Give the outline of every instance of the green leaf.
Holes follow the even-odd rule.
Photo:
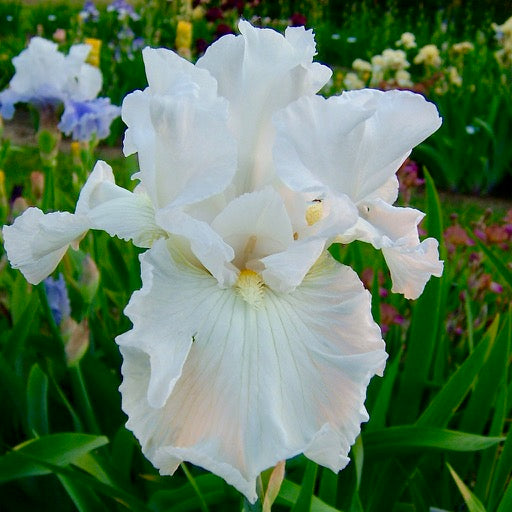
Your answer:
[[[309,512],[311,509],[312,499],[314,492],[318,467],[318,465],[308,459],[306,466],[298,498],[291,510],[291,512]]]
[[[108,508],[92,490],[80,483],[78,483],[70,477],[65,475],[56,475],[73,502],[79,512],[109,512],[110,508]]]
[[[323,467],[320,482],[319,494],[319,498],[329,505],[335,505],[337,498],[338,475],[328,468]]]
[[[197,495],[188,481],[186,484],[175,489],[155,492],[150,498],[149,503],[150,508],[157,512],[181,512],[196,511],[200,508],[200,503]],[[221,504],[227,508],[226,505],[230,502],[236,501],[237,504],[240,500],[239,495],[220,478],[212,474],[204,474],[195,478],[197,484],[200,488],[205,502],[209,505]]]
[[[463,497],[469,512],[486,512],[484,506],[480,501],[471,491],[460,478],[450,465],[451,464],[446,463],[447,466],[460,492]]]
[[[34,364],[29,375],[27,386],[27,418],[29,431],[36,436],[47,435],[49,432],[48,409],[48,378],[45,373],[41,370],[38,364]]]
[[[401,360],[402,354],[402,350],[400,350],[391,363],[387,365],[379,391],[373,407],[370,413],[370,420],[365,429],[368,432],[385,428],[386,424],[386,418],[390,407],[393,391]]]
[[[289,506],[293,506],[298,502],[301,492],[301,486],[289,480],[285,479],[281,487],[276,503],[282,505]],[[325,503],[317,497],[313,495],[310,505],[311,512],[339,512],[337,509]]]
[[[488,504],[490,511],[494,509],[499,501],[511,472],[512,464],[512,429],[509,429],[508,435],[502,451],[495,471],[493,477]]]
[[[30,300],[23,311],[18,321],[9,334],[3,353],[6,359],[10,362],[17,362],[18,359],[23,352],[26,340],[36,316],[39,304],[39,296],[35,293],[30,294]]]
[[[417,426],[426,427],[424,426],[441,427],[446,426],[456,410],[460,405],[471,388],[478,374],[482,368],[496,339],[499,325],[499,316],[494,319],[492,324],[486,332],[485,336],[472,353],[451,377],[430,403],[416,423]]]
[[[0,458],[0,483],[24,477],[41,475],[51,473],[47,466],[40,463],[46,463],[58,466],[67,466],[86,453],[108,443],[108,439],[103,436],[98,436],[76,433],[59,433],[45,436],[22,443]]]
[[[464,411],[459,427],[462,431],[470,431],[476,433],[482,433],[489,417],[499,383],[505,380],[508,364],[508,358],[510,331],[509,318],[507,318],[503,326],[494,343],[487,359],[479,375],[470,399]]]
[[[415,420],[419,414],[420,404],[429,374],[432,360],[439,340],[439,327],[444,314],[442,306],[443,302],[444,280],[436,278],[431,278],[422,294],[417,300],[413,313],[407,341],[404,367],[397,399],[397,403],[401,404],[401,408],[397,413],[397,422],[407,423]],[[427,197],[427,230],[429,235],[437,238],[440,242],[440,253],[443,258],[444,249],[442,243],[442,213],[439,198],[432,179],[425,169]]]
[[[201,510],[204,512],[208,512],[208,506],[200,488],[195,479],[188,469],[185,463],[183,463],[180,465],[187,479],[198,498]]]
[[[503,497],[500,502],[498,507],[497,512],[510,512],[511,509],[512,511],[512,480],[511,480],[508,485]]]
[[[449,430],[437,428],[410,426],[399,426],[366,433],[363,437],[365,452],[368,456],[385,456],[412,453],[425,450],[472,451],[478,451],[494,445],[505,439],[501,437],[488,437]]]

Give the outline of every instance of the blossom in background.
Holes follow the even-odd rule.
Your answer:
[[[98,68],[100,65],[100,58],[102,42],[100,39],[94,38],[85,38],[84,43],[90,46],[90,52],[86,62]]]
[[[402,46],[406,49],[411,49],[416,47],[417,45],[415,40],[415,36],[412,32],[406,32],[401,35],[400,39],[395,42],[396,47],[397,46]]]
[[[79,101],[89,100],[96,97],[102,86],[102,76],[99,70],[85,62],[90,50],[89,46],[84,44],[74,45],[69,49],[69,54],[65,55],[58,51],[57,44],[39,37],[33,37],[30,42],[28,48],[24,50],[16,57],[12,61],[16,71],[10,82],[9,87],[0,93],[0,114],[7,119],[11,119],[14,113],[14,104],[19,103],[29,103],[39,108],[47,106],[55,106],[70,98]]]
[[[474,44],[468,41],[464,41],[462,42],[456,43],[451,46],[451,51],[456,54],[463,54],[461,55],[467,54],[473,51],[474,51]]]
[[[51,312],[56,324],[59,326],[64,319],[70,316],[71,312],[70,303],[64,278],[62,274],[60,274],[57,280],[49,277],[44,280],[44,285],[48,302]]]
[[[496,58],[501,65],[507,67],[512,63],[512,16],[501,25],[495,23],[491,24],[493,29],[496,33],[496,39],[501,47],[495,53]]]
[[[72,46],[67,56],[59,52],[56,43],[36,37],[31,40],[27,49],[13,59],[16,72],[7,89],[0,93],[1,115],[9,119],[13,116],[15,104],[21,102],[33,104],[47,117],[52,118],[56,115],[56,106],[64,104],[64,111],[57,128],[67,134],[72,134],[75,140],[90,140],[93,136],[100,140],[108,136],[112,120],[120,115],[120,108],[111,104],[109,98],[97,97],[102,85],[102,75],[98,68],[86,62],[90,57],[91,49],[96,57],[95,63],[99,63],[99,44],[82,44]]]
[[[58,128],[67,135],[72,135],[73,140],[84,141],[89,141],[93,139],[99,140],[108,137],[112,121],[120,116],[121,110],[118,106],[112,105],[109,98],[102,97],[86,101],[67,101]]]
[[[86,0],[81,11],[79,13],[79,19],[85,22],[98,22],[100,13],[92,0]]]
[[[179,55],[190,60],[191,56],[192,35],[193,27],[191,22],[184,20],[179,20],[177,25],[175,43],[175,47]]]
[[[343,79],[343,84],[346,89],[349,90],[361,89],[365,87],[365,82],[359,78],[358,74],[351,72],[347,72]]]
[[[429,44],[422,47],[417,54],[414,59],[414,64],[422,64],[428,67],[439,68],[442,62],[440,55],[439,50],[435,44]]]
[[[107,12],[113,12],[117,14],[119,21],[124,21],[128,19],[135,21],[140,20],[140,15],[134,11],[134,7],[125,0],[113,0],[107,7]]]
[[[89,229],[102,229],[148,250],[141,255],[142,288],[133,294],[125,311],[134,327],[117,338],[123,358],[121,393],[129,427],[140,441],[144,453],[163,474],[172,474],[184,459],[217,473],[254,503],[257,475],[278,462],[301,453],[336,472],[348,463],[347,453],[368,417],[363,403],[370,377],[383,371],[386,355],[380,329],[371,317],[371,298],[352,269],[333,260],[326,248],[334,241],[364,240],[382,249],[390,268],[395,290],[417,298],[431,274],[440,275],[442,268],[435,239],[418,240],[417,224],[423,215],[416,210],[392,206],[399,190],[395,172],[414,147],[441,125],[435,105],[409,92],[360,90],[327,99],[316,94],[330,78],[331,70],[313,61],[315,46],[312,31],[289,27],[284,36],[270,29],[257,29],[241,20],[240,35],[220,38],[194,65],[167,49],[144,49],[143,55],[149,87],[126,96],[121,114],[128,127],[124,142],[125,155],[137,153],[139,161],[138,185],[132,193],[115,185],[111,167],[99,161],[82,190],[74,213],[56,212],[46,214],[33,207],[3,231],[8,260],[35,284],[52,272],[70,245],[75,246]]]

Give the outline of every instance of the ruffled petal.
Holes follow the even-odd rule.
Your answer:
[[[194,65],[174,52],[163,48],[153,49],[147,47],[143,51],[143,56],[146,74],[149,86],[153,94],[160,95],[193,95],[197,98],[206,102],[215,101],[217,97],[217,82],[209,72]]]
[[[291,105],[284,111],[275,116],[278,132],[274,153],[278,175],[294,190],[329,190],[334,193],[345,193],[356,203],[367,198],[374,197],[377,190],[384,186],[387,198],[395,194],[389,192],[389,181],[413,148],[440,127],[441,119],[434,104],[427,102],[423,96],[406,91],[381,91],[367,89],[345,92],[340,96],[324,100],[305,98]],[[297,124],[297,119],[301,119],[302,123]]]
[[[230,106],[229,125],[238,142],[238,170],[235,182],[239,193],[247,192],[264,186],[273,180],[273,171],[271,150],[274,134],[274,129],[271,123],[272,114],[302,96],[316,93],[329,78],[332,72],[324,66],[312,63],[315,47],[313,33],[302,28],[288,28],[285,37],[273,30],[253,28],[248,22],[243,21],[239,23],[240,36],[225,36],[208,48],[204,56],[198,60],[197,66],[206,69],[217,79],[219,95],[228,99]]]
[[[190,244],[191,256],[197,258],[198,262],[206,268],[217,280],[221,288],[233,285],[237,278],[238,271],[232,263],[235,254],[233,250],[212,227],[209,223],[195,218],[178,208],[167,208],[156,211],[156,223],[168,233],[182,237]]]
[[[4,246],[9,260],[13,268],[18,268],[31,284],[37,284],[50,275],[55,269],[70,245],[76,239],[80,239],[89,228],[89,219],[83,215],[76,215],[66,212],[56,212],[45,214],[37,208],[29,208],[21,216],[17,217],[12,225],[3,227]]]
[[[233,262],[238,268],[243,269],[253,261],[274,253],[284,251],[293,241],[293,230],[281,196],[272,187],[259,191],[245,194],[231,201],[212,222],[212,227],[222,238],[226,243],[232,247],[236,256]]]
[[[229,185],[236,171],[236,150],[235,141],[228,129],[227,122],[227,102],[222,98],[213,97],[207,101],[201,97],[199,85],[189,79],[180,85],[184,90],[172,91],[167,94],[156,94],[149,88],[143,92],[137,91],[127,96],[123,102],[122,117],[128,128],[125,136],[124,149],[126,155],[137,151],[141,171],[137,176],[144,185],[156,207],[181,206],[198,202],[221,192]],[[197,151],[198,140],[201,144],[201,151]],[[198,71],[207,74],[203,69]]]
[[[325,248],[326,242],[326,238],[314,238],[312,239],[294,242],[283,252],[272,254],[263,258],[248,268],[260,273],[265,284],[277,292],[288,293],[292,291],[301,284],[305,276],[318,259]]]
[[[408,299],[415,299],[419,297],[423,291],[426,284],[432,275],[438,277],[442,276],[443,268],[443,262],[439,260],[438,241],[432,238],[428,238],[417,245],[412,247],[399,245],[383,248],[383,254],[390,271],[393,285],[392,292],[401,293]]]
[[[352,131],[357,129],[374,113],[374,109],[365,109],[354,103],[342,101],[340,97],[333,97],[326,99],[320,96],[307,96],[299,99],[274,115],[273,120],[277,130],[273,153],[277,174],[289,188],[296,191],[320,193],[331,189],[337,191],[348,192],[335,185],[352,181],[355,171],[350,165],[350,160],[356,158],[347,152],[358,149],[344,143],[345,139]]]
[[[384,257],[390,270],[393,286],[391,291],[405,294],[405,298],[416,299],[422,292],[426,283],[432,275],[440,277],[443,269],[443,262],[439,260],[438,243],[435,239],[429,238],[420,242],[417,226],[424,216],[423,212],[410,208],[394,207],[379,199],[360,202],[361,216],[356,225],[338,238],[343,243],[348,243],[354,240],[359,240],[370,243],[377,249],[382,249]]]
[[[281,294],[264,287],[262,308],[255,308],[243,300],[232,288],[220,289],[212,277],[170,254],[165,243],[159,241],[142,257],[144,292],[135,293],[126,311],[134,323],[133,330],[118,338],[124,358],[121,390],[124,410],[129,418],[127,425],[140,441],[145,455],[165,474],[172,474],[181,460],[187,460],[221,476],[254,502],[256,498],[256,478],[263,470],[304,451],[316,461],[336,471],[346,465],[348,452],[360,430],[360,423],[368,418],[364,405],[367,384],[372,375],[382,372],[386,356],[379,329],[371,317],[369,296],[353,271],[326,256],[291,294]]]
[[[132,240],[134,244],[140,247],[150,247],[155,239],[167,236],[164,230],[157,225],[155,219],[155,211],[150,199],[145,193],[133,193],[116,185],[111,167],[103,161],[98,161],[82,190],[76,208],[76,213],[86,215],[90,223],[90,229],[104,230],[112,236],[117,236],[125,240]]]

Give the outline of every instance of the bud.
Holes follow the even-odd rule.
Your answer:
[[[57,42],[58,43],[64,43],[66,40],[66,33],[65,29],[61,28],[57,28],[53,34],[53,40]]]
[[[70,317],[69,317],[62,321],[60,328],[63,340],[65,344],[64,348],[65,352],[66,360],[68,366],[75,366],[84,356],[89,346],[89,336],[90,332],[86,318],[82,322],[78,323]]]
[[[22,214],[28,207],[28,204],[24,197],[20,196],[13,201],[11,209],[12,217],[15,218]]]
[[[82,262],[82,274],[79,282],[83,298],[86,303],[90,304],[95,296],[99,286],[100,274],[97,266],[92,258],[88,255],[86,255]]]
[[[38,202],[43,197],[45,179],[44,174],[40,171],[32,171],[30,175],[31,186],[31,190],[33,198]]]

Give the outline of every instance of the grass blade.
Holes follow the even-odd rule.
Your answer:
[[[478,374],[482,368],[496,339],[499,325],[499,317],[496,317],[494,321],[487,331],[483,339],[477,346],[473,352],[464,362],[438,393],[415,424],[422,427],[429,426],[442,427],[446,426],[456,410],[460,405],[471,388]]]
[[[484,506],[480,501],[471,491],[460,478],[450,465],[447,462],[447,466],[460,492],[463,497],[469,512],[486,512]]]
[[[409,426],[398,426],[367,433],[363,437],[365,452],[368,456],[384,456],[395,455],[399,453],[409,453],[431,449],[447,451],[478,451],[495,445],[505,439],[501,437],[489,437],[444,429],[427,427]]]

